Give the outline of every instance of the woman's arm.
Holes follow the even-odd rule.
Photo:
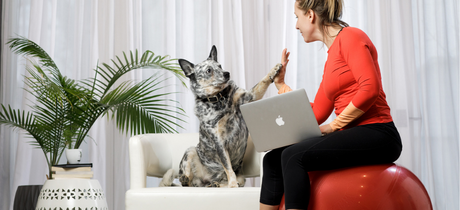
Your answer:
[[[356,94],[348,105],[334,121],[329,124],[331,128],[332,132],[342,128],[361,116],[374,104],[378,97],[380,92],[381,83],[378,67],[371,52],[371,49],[377,57],[375,49],[371,42],[365,33],[361,32],[362,33],[354,33],[347,37],[345,41],[341,42],[341,52],[343,57],[351,71],[357,83],[359,88]]]
[[[377,57],[375,49],[370,41],[366,42],[368,39],[363,32],[361,33],[355,34],[342,43],[341,41],[341,49],[342,55],[353,75],[357,83],[359,88],[356,94],[351,101],[355,107],[365,112],[374,104],[378,97],[380,92],[380,73],[377,68],[378,68],[371,51],[372,50]],[[366,37],[360,37],[364,35]]]

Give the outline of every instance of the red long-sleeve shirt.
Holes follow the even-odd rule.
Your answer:
[[[387,103],[385,94],[382,87],[380,70],[378,65],[377,52],[375,47],[367,35],[359,29],[351,27],[345,27],[335,39],[328,51],[328,57],[324,69],[323,78],[313,103],[311,103],[314,113],[319,124],[321,124],[327,119],[334,109],[337,116],[352,102],[354,106],[364,112],[364,114],[347,125],[344,129],[360,125],[375,123],[384,123],[391,122],[392,118],[390,114],[390,109]],[[281,89],[280,93],[287,91],[291,88]]]

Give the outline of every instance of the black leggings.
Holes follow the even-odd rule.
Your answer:
[[[383,123],[363,125],[332,133],[323,137],[311,138],[296,144],[289,146],[272,150],[265,155],[263,162],[263,175],[260,202],[267,205],[279,205],[284,193],[285,195],[285,201],[286,209],[308,209],[310,193],[310,180],[307,172],[311,171],[336,169],[355,166],[376,164],[391,163],[399,158],[402,148],[401,140],[398,132],[393,122],[389,123]]]

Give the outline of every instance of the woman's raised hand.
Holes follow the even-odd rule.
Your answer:
[[[278,90],[286,83],[284,81],[286,70],[287,65],[289,61],[288,57],[289,59],[290,52],[287,52],[287,48],[286,48],[282,51],[281,60],[281,64],[283,65],[278,74],[274,79],[275,86],[276,86]]]

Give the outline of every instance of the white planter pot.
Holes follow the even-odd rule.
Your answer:
[[[82,155],[82,150],[80,149],[65,149],[66,157],[69,164],[76,164],[80,163],[80,162]]]

